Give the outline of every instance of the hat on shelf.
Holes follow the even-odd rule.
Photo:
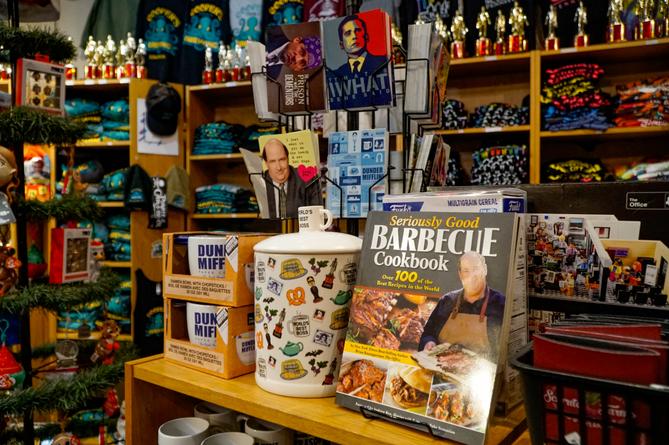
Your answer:
[[[189,178],[186,170],[178,166],[172,166],[166,175],[167,189],[167,203],[168,205],[179,209],[188,211],[190,206],[189,193]]]
[[[151,204],[152,184],[151,178],[149,176],[139,165],[135,164],[129,168],[126,176],[124,192],[124,200],[126,208],[130,210],[145,210],[149,208]]]
[[[174,134],[177,128],[178,118],[181,108],[181,98],[176,90],[169,85],[164,83],[155,83],[149,90],[146,98],[147,118],[147,125],[149,130],[156,135],[167,136]]]

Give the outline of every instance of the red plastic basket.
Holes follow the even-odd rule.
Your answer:
[[[533,367],[533,352],[531,343],[510,361],[512,366],[520,372],[529,429],[532,444],[604,445],[669,445],[669,387],[659,385],[647,386],[573,375]]]

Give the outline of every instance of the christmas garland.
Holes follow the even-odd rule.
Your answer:
[[[113,292],[119,285],[121,281],[117,275],[108,270],[103,270],[97,282],[56,286],[45,284],[39,284],[28,286],[20,290],[11,291],[4,297],[0,298],[0,313],[18,314],[23,313],[33,308],[42,308],[54,312],[62,312],[70,310],[74,307],[93,301],[106,300],[113,296]]]
[[[43,221],[50,218],[54,218],[59,221],[78,220],[101,221],[104,217],[104,211],[98,206],[97,202],[87,196],[75,195],[65,195],[61,198],[42,202],[35,200],[18,200],[16,205],[15,212],[18,219],[24,219],[28,221]]]
[[[87,127],[82,123],[76,122],[64,117],[45,113],[25,106],[18,106],[0,113],[0,144],[11,147],[16,144],[25,142],[35,144],[71,145],[84,136]]]
[[[51,62],[56,63],[63,63],[76,58],[76,47],[65,35],[56,30],[43,30],[35,27],[27,28],[14,28],[10,27],[5,24],[0,24],[0,47],[3,47],[6,52],[2,57],[1,62],[12,62],[19,58],[34,58],[36,54],[48,55]]]
[[[23,444],[23,429],[15,429],[13,428],[0,431],[0,443],[9,445],[16,444]],[[35,431],[35,437],[42,439],[43,438],[50,438],[62,432],[62,428],[61,425],[53,423],[36,426]]]
[[[42,412],[58,411],[71,412],[84,408],[92,397],[100,396],[104,391],[117,384],[123,377],[125,361],[132,359],[134,355],[132,349],[118,353],[113,364],[97,366],[80,372],[70,379],[64,380],[59,379],[46,381],[40,386],[19,390],[4,396],[0,396],[0,413],[12,415],[22,414],[27,410]]]

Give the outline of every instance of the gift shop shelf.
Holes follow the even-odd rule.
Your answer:
[[[222,154],[200,155],[190,155],[190,161],[196,162],[199,161],[242,161],[243,157],[241,153],[233,153],[229,154]]]
[[[207,214],[201,214],[195,213],[190,215],[192,219],[204,220],[209,219],[253,219],[258,218],[258,213],[229,213]]]
[[[103,261],[102,264],[103,267],[116,268],[131,268],[132,266],[132,262],[130,261]]]
[[[100,340],[102,334],[98,331],[93,331],[90,336],[83,338],[78,337],[76,333],[72,333],[58,332],[56,336],[58,340],[76,340],[87,341],[96,340],[94,341]],[[133,341],[132,336],[127,334],[122,334],[117,337],[117,341]]]
[[[641,305],[629,303],[625,304],[620,303],[596,301],[578,298],[559,296],[551,296],[536,294],[529,295],[529,308],[532,310],[540,310],[569,313],[584,313],[647,317],[669,319],[669,306],[664,306],[660,307],[648,305]]]
[[[616,127],[610,128],[604,131],[600,131],[584,129],[568,131],[541,131],[540,135],[542,139],[574,139],[589,140],[596,139],[601,140],[621,138],[631,138],[636,139],[669,135],[669,125],[662,126],[642,127]]]
[[[529,71],[530,68],[531,52],[523,52],[525,53],[510,54],[497,56],[495,55],[480,57],[470,57],[462,59],[452,59],[449,71],[449,82],[454,79],[487,75],[493,71],[497,77],[502,74],[515,73],[521,71]]]
[[[187,87],[190,94],[198,96],[204,96],[210,100],[218,100],[222,98],[245,97],[252,96],[251,81],[239,81],[235,82],[217,83],[205,85],[197,85]]]
[[[613,43],[599,44],[581,48],[570,47],[561,49],[557,51],[540,51],[540,57],[547,61],[565,63],[582,62],[606,64],[626,62],[641,61],[652,59],[660,59],[669,57],[669,38],[664,38],[660,39],[655,39]]]
[[[192,416],[194,404],[199,400],[205,400],[248,415],[273,422],[312,435],[341,444],[401,444],[453,443],[445,440],[433,438],[429,434],[377,419],[367,419],[362,414],[337,406],[333,398],[293,398],[276,395],[265,391],[256,385],[253,373],[230,380],[225,380],[169,362],[160,355],[126,363],[125,393],[126,397],[126,431],[130,432],[126,440],[128,445],[155,443],[156,432],[161,424],[167,420],[183,416]],[[511,444],[525,430],[524,411],[519,407],[503,419],[494,418],[488,429],[486,444]]]
[[[462,136],[462,137],[475,135],[477,136],[489,134],[504,133],[527,133],[531,130],[529,125],[519,125],[517,126],[495,127],[473,128],[469,128],[453,130],[437,130],[433,133],[445,136]]]
[[[101,202],[98,202],[99,207],[104,208],[123,208],[124,206],[124,202],[122,201],[105,201]]]
[[[111,149],[127,149],[131,146],[129,141],[86,141],[84,142],[79,142],[76,144],[76,148],[80,148]]]

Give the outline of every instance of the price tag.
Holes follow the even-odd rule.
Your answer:
[[[560,51],[561,53],[565,54],[569,53],[573,53],[577,52],[577,48],[575,47],[568,47],[570,48],[565,48]]]
[[[84,79],[84,84],[87,85],[93,85],[95,84],[95,80],[91,79],[86,79],[85,81]]]
[[[496,127],[487,127],[485,128],[485,132],[488,133],[500,132],[502,131],[502,127],[498,127],[500,126]]]
[[[484,57],[484,60],[487,61],[494,61],[498,60],[499,57],[495,55],[491,55],[493,56],[488,56]]]
[[[655,39],[650,39],[652,40],[646,40],[645,44],[648,45],[655,45],[659,43],[659,40]]]
[[[108,82],[108,80],[106,79],[101,79],[97,82],[100,84],[107,84]]]

